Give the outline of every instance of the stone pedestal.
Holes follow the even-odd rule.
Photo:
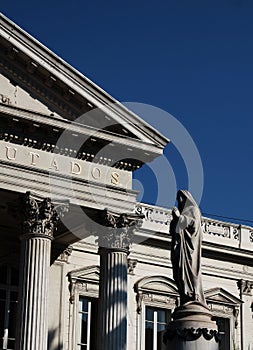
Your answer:
[[[48,326],[47,300],[51,247],[51,241],[53,238],[53,233],[57,216],[50,199],[46,199],[42,201],[38,201],[27,192],[23,205],[24,216],[23,227],[24,233],[21,237],[21,265],[19,303],[19,323],[17,333],[17,350],[47,350]]]
[[[211,320],[212,315],[209,309],[203,304],[193,301],[185,304],[176,309],[172,316],[173,320],[169,324],[164,337],[164,341],[168,350],[219,350],[219,337],[216,323]]]
[[[127,332],[127,272],[128,266],[127,257],[129,252],[129,248],[134,230],[140,222],[140,216],[132,214],[120,214],[104,211],[102,214],[102,221],[103,226],[99,235],[100,270],[99,297],[98,326],[98,350],[126,350]]]

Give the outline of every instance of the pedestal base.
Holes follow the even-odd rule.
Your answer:
[[[164,337],[164,341],[168,350],[218,350],[219,346],[219,336],[216,323],[211,320],[212,315],[207,306],[196,301],[190,302],[176,309],[172,316],[173,320],[169,324]]]
[[[191,341],[186,341],[177,337],[167,342],[166,347],[167,350],[218,350],[219,346],[217,342],[216,342],[214,338],[212,340],[208,341],[201,337],[199,339]]]

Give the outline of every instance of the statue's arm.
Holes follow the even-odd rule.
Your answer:
[[[193,227],[194,225],[194,218],[190,217],[186,215],[180,215],[178,219],[178,228],[181,230],[183,230],[189,227],[189,226]]]

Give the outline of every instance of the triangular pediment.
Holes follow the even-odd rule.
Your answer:
[[[0,98],[0,102],[4,105],[10,106],[23,109],[29,111],[44,114],[50,116],[54,116],[60,119],[60,115],[55,112],[46,102],[43,98],[38,98],[28,89],[26,89],[20,85],[16,84],[13,80],[4,73],[0,73],[0,83],[1,89]]]
[[[169,141],[152,127],[84,76],[7,18],[1,14],[0,19],[0,28],[1,62],[3,74],[2,78],[3,84],[1,107],[0,112],[4,114],[4,106],[9,114],[16,109],[40,113],[36,117],[37,125],[44,122],[58,128],[61,120],[67,122],[61,126],[66,128],[66,123],[71,121],[78,124],[80,134],[92,131],[92,136],[96,143],[101,139],[106,143],[111,142],[118,144],[127,151],[126,159],[141,158],[137,151],[141,151],[142,163],[150,161],[162,153],[164,147]],[[27,113],[26,118],[32,120]]]
[[[74,281],[75,280],[89,281],[96,282],[98,283],[99,281],[100,270],[98,266],[94,265],[92,266],[90,266],[77,269],[70,272],[69,273],[70,278]]]
[[[240,305],[242,303],[241,299],[240,299],[233,295],[229,292],[222,288],[215,288],[205,291],[205,296],[208,302],[222,304],[224,304],[232,306]]]

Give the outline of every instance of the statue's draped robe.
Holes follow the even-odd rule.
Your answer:
[[[201,268],[201,247],[202,239],[201,216],[199,209],[192,196],[188,191],[179,191],[179,194],[186,199],[184,207],[181,212],[179,218],[174,218],[171,223],[172,244],[171,251],[171,257],[173,268],[173,276],[178,288],[180,296],[180,305],[190,301],[198,301],[205,304],[205,300],[202,287]]]

